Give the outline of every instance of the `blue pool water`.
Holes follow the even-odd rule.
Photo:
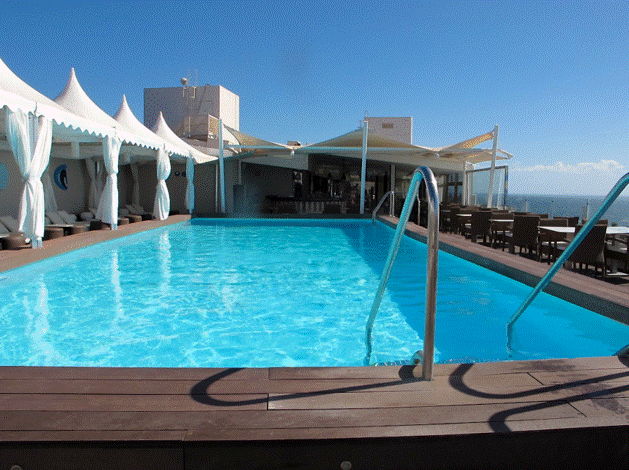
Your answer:
[[[188,223],[177,224],[90,247],[0,274],[0,365],[187,367],[351,366],[363,365],[365,354],[365,326],[394,230],[367,220],[336,221],[214,220],[198,218]],[[532,288],[440,251],[436,328],[436,362],[474,362],[610,355],[629,343],[629,327],[542,293],[514,326],[512,357],[507,356],[505,324]],[[382,363],[407,361],[422,347],[426,245],[405,236],[374,326],[372,362]]]

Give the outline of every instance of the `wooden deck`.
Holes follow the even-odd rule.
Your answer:
[[[431,468],[629,468],[629,361],[620,357],[474,364],[435,365],[433,382],[413,379],[410,366],[336,368],[161,369],[0,367],[0,469],[102,469],[341,469],[380,469]],[[102,237],[119,236],[122,230],[105,235],[91,232],[53,241],[45,248],[20,254],[65,251],[61,244],[88,244]],[[568,291],[570,283],[591,289],[595,298],[607,298],[607,286],[562,270],[557,285]],[[494,265],[514,263],[529,276],[536,277],[539,263],[490,249]],[[446,234],[440,239],[452,249],[468,248],[469,257],[486,248]],[[627,299],[623,286],[612,286],[610,297]],[[21,264],[13,253],[9,258],[0,258],[0,265]],[[133,230],[142,230],[141,224],[132,224]],[[422,228],[412,228],[421,236]]]

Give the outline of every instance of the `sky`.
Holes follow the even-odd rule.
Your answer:
[[[222,85],[240,96],[240,131],[281,144],[291,139],[312,144],[356,129],[364,116],[412,116],[414,144],[431,147],[451,145],[499,127],[498,146],[514,156],[509,162],[509,193],[604,195],[629,168],[629,3],[625,1],[325,1],[268,1],[120,2],[108,1],[72,2],[60,0],[52,2],[0,1],[0,58],[27,83],[53,100],[64,87],[73,66],[85,92],[105,111],[114,116],[124,93],[134,114],[143,121],[143,88],[179,86],[181,77],[189,77],[190,83]]]

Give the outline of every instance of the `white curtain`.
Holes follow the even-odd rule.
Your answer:
[[[43,174],[42,178],[43,188],[44,190],[45,208],[46,211],[58,211],[58,206],[51,179],[47,169]]]
[[[130,163],[130,167],[133,180],[132,201],[131,199],[132,204],[139,205],[140,203],[139,175],[138,163]]]
[[[110,224],[112,229],[117,228],[118,214],[118,206],[119,198],[117,180],[119,153],[122,141],[118,137],[107,136],[103,142],[103,153],[105,166],[107,174],[105,185],[99,201],[96,218],[106,223]]]
[[[85,163],[90,180],[90,185],[88,199],[88,208],[97,208],[102,192],[102,186],[101,182],[102,174],[102,165],[94,158],[85,159]]]
[[[195,203],[195,192],[193,180],[194,180],[194,162],[192,158],[186,158],[186,172],[187,184],[185,198],[185,206],[191,214],[193,212]]]
[[[96,165],[94,159],[90,158],[85,159],[85,164],[89,178],[90,178],[90,184],[88,198],[88,207],[96,207],[98,200],[96,178]]]
[[[166,220],[170,211],[170,197],[168,194],[168,187],[166,187],[166,180],[170,175],[170,159],[165,150],[159,149],[157,152],[157,191],[155,191],[155,201],[153,204],[153,216],[158,220]]]
[[[18,164],[22,176],[25,182],[20,203],[19,216],[19,230],[23,232],[26,238],[32,238],[34,247],[40,246],[44,234],[45,220],[45,213],[44,190],[41,178],[49,163],[52,140],[52,122],[40,115],[37,124],[33,123],[38,129],[31,129],[31,123],[28,115],[20,110],[13,112],[7,109],[6,114],[6,128],[7,138],[11,146],[15,159]]]

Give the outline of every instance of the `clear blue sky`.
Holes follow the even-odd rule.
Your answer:
[[[510,162],[510,193],[571,194],[605,194],[619,177],[629,171],[629,1],[560,2],[467,1],[316,1],[298,2],[233,0],[218,2],[66,2],[0,1],[0,57],[21,79],[52,99],[63,89],[73,66],[84,89],[103,110],[114,115],[124,93],[138,119],[143,120],[143,88],[148,87],[179,86],[180,77],[198,75],[198,84],[223,85],[240,96],[241,131],[272,141],[316,142],[353,130],[367,111],[370,116],[413,116],[413,143],[432,147],[448,145],[491,130],[496,123],[500,126],[499,146],[515,156]]]

